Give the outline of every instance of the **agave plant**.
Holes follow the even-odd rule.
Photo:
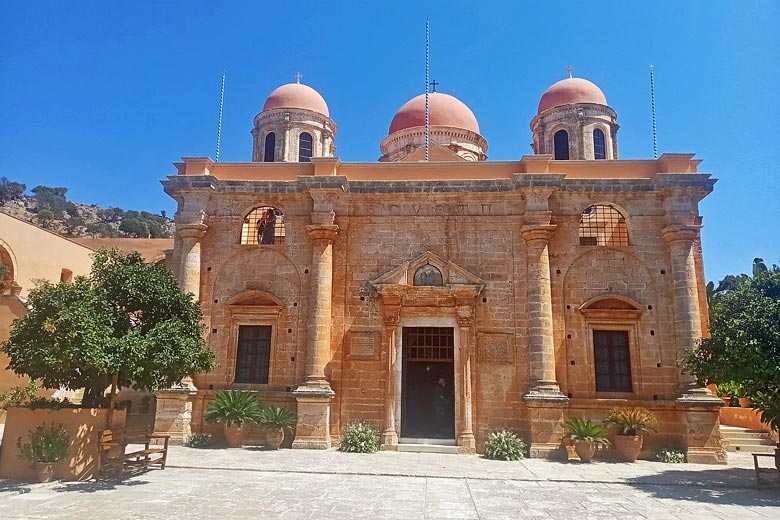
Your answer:
[[[605,426],[617,426],[619,429],[619,435],[635,436],[644,433],[656,432],[657,431],[654,427],[657,421],[655,415],[649,410],[639,407],[618,407],[610,410],[604,422]]]
[[[261,426],[272,428],[279,428],[288,431],[292,431],[295,427],[297,423],[297,417],[286,409],[282,407],[275,406],[271,406],[263,409],[260,415],[258,422]]]
[[[599,424],[593,422],[589,419],[582,419],[575,417],[571,417],[561,425],[567,430],[566,438],[567,437],[575,441],[585,441],[592,442],[596,445],[601,446],[607,446],[611,443],[607,438],[607,432],[604,427]]]
[[[246,423],[259,423],[263,407],[253,394],[246,392],[234,390],[216,392],[214,400],[209,406],[203,417],[208,423],[224,423],[227,427],[236,424],[240,426]]]

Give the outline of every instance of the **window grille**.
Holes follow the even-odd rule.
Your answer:
[[[241,233],[241,244],[255,245],[260,244],[283,244],[285,240],[284,214],[278,209],[270,206],[261,206],[251,211],[244,220]]]
[[[554,135],[554,160],[569,160],[569,144],[568,133],[564,130],[558,130]]]
[[[300,134],[299,141],[299,162],[311,162],[313,151],[313,140],[311,134],[305,132]]]
[[[239,326],[238,343],[237,347],[236,362],[235,383],[241,383],[268,384],[269,375],[271,332],[272,326]]]
[[[579,245],[612,246],[629,246],[629,240],[626,219],[623,214],[610,204],[591,205],[582,212],[579,230]]]
[[[267,134],[264,143],[264,162],[274,162],[275,150],[275,132],[271,132]]]
[[[405,356],[406,361],[446,362],[454,360],[454,332],[452,328],[448,327],[404,327],[403,332],[403,344],[406,351]]]
[[[596,392],[631,392],[632,388],[628,336],[628,332],[624,331],[593,331],[596,387]]]
[[[594,154],[594,158],[597,160],[602,160],[606,159],[606,155],[605,138],[603,131],[600,129],[595,129],[593,132]]]

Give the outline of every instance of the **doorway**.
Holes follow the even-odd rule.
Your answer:
[[[409,438],[442,439],[455,439],[454,416],[455,407],[454,384],[454,329],[450,327],[403,327],[402,340],[403,359],[402,388],[401,436]]]

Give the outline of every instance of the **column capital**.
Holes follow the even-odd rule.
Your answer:
[[[308,225],[307,228],[309,235],[312,240],[325,240],[332,241],[336,239],[339,227],[338,225]]]
[[[680,241],[694,242],[699,236],[701,225],[671,225],[662,229],[661,233],[665,241],[666,241],[670,244]]]
[[[178,225],[176,230],[176,234],[183,238],[190,238],[201,239],[204,237],[209,226],[204,223],[194,223],[192,224],[186,224]]]
[[[544,241],[546,244],[551,239],[554,232],[557,227],[555,224],[540,224],[536,225],[523,225],[520,230],[524,240],[529,243],[535,241]]]
[[[400,317],[396,313],[391,315],[386,315],[383,317],[383,321],[386,327],[390,328],[394,328],[398,326],[400,322]]]

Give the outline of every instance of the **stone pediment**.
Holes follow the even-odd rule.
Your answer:
[[[407,288],[432,289],[442,289],[448,292],[459,291],[465,291],[477,294],[484,288],[485,281],[454,263],[444,259],[429,251],[396,267],[375,279],[371,284],[377,292],[381,294],[389,290]]]
[[[466,160],[454,152],[439,145],[429,146],[429,162],[455,161],[462,162]],[[418,147],[408,155],[401,160],[401,162],[419,162],[426,161],[424,147]]]

